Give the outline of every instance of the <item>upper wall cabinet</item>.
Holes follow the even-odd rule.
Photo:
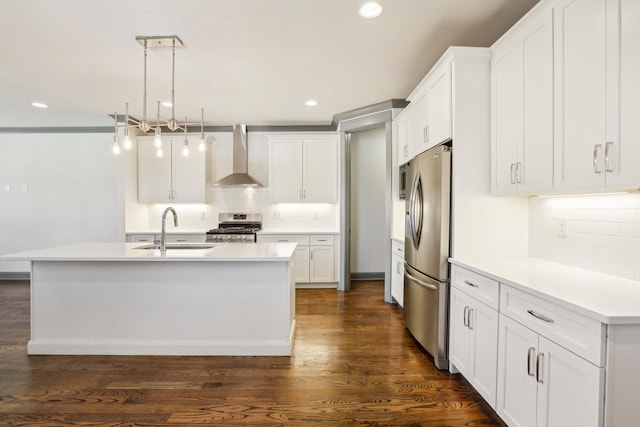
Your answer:
[[[163,157],[156,156],[157,148],[153,145],[153,138],[138,138],[138,202],[143,203],[207,203],[207,187],[210,175],[210,144],[203,153],[192,146],[188,156],[182,154],[183,144],[181,137],[174,141],[168,138],[163,138],[162,143]]]
[[[511,36],[495,44],[492,48],[492,184],[491,189],[494,194],[530,194],[551,191],[553,174],[553,24],[551,9],[547,9],[532,19]]]
[[[555,140],[555,189],[562,191],[591,191],[605,189],[623,189],[640,187],[640,169],[637,165],[640,160],[640,123],[640,84],[638,77],[640,70],[640,3],[636,0],[561,0],[553,4],[555,27],[555,113],[556,117]]]
[[[269,174],[270,196],[272,202],[281,203],[336,203],[338,192],[338,145],[337,136],[331,135],[325,136],[300,135],[296,136],[275,136],[269,138],[270,150],[269,156],[270,160]]]
[[[452,102],[452,87],[451,68],[454,54],[445,54],[407,98],[411,102],[404,112],[397,117],[398,159],[398,164],[405,163],[418,154],[452,137],[452,120],[451,116]]]

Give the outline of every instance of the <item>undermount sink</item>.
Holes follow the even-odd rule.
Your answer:
[[[169,243],[165,245],[167,250],[172,249],[170,250],[178,249],[183,250],[192,249],[210,249],[216,246],[212,244],[200,243]],[[136,247],[133,249],[150,249],[159,250],[161,245],[157,244],[146,244],[141,246]]]

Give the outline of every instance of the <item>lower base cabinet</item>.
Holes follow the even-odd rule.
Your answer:
[[[508,425],[525,427],[562,426],[598,427],[602,425],[603,417],[602,410],[604,402],[604,369],[589,362],[506,316],[500,314],[498,392],[497,413]]]
[[[391,295],[398,305],[402,307],[404,303],[404,244],[394,240],[392,240],[391,269]]]
[[[285,242],[298,243],[294,255],[294,274],[296,283],[303,284],[324,284],[328,283],[332,284],[337,282],[335,276],[335,247],[333,235],[297,234],[284,234],[280,235],[268,234],[258,234],[257,239],[258,242]]]

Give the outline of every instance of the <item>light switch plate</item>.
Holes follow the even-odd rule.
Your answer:
[[[568,218],[566,217],[558,217],[558,232],[560,237],[568,237]]]

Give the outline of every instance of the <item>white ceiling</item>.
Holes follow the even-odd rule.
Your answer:
[[[5,0],[0,20],[0,127],[65,126],[107,126],[113,123],[107,114],[124,113],[125,102],[130,102],[130,113],[140,117],[142,110],[143,72],[143,49],[135,40],[136,36],[178,35],[186,46],[176,49],[176,118],[198,121],[203,107],[207,126],[246,123],[250,125],[327,125],[335,114],[396,98],[406,98],[448,46],[489,46],[535,4],[538,0],[379,0],[385,9],[383,15],[373,20],[363,20],[357,13],[364,0],[42,0]],[[149,49],[148,62],[149,113],[155,116],[156,100],[170,100],[171,64],[170,48]],[[29,105],[34,101],[46,102],[50,108],[42,111]],[[304,103],[310,97],[318,101],[318,107],[306,107]],[[163,116],[169,117],[168,109],[163,107]]]

